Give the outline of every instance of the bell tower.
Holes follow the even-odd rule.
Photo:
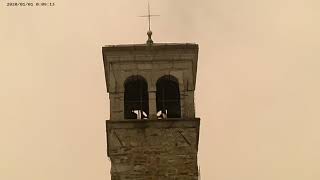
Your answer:
[[[111,180],[198,180],[199,175],[198,170],[197,159],[199,136],[200,119],[195,117],[194,93],[196,81],[198,54],[198,45],[187,43],[153,43],[151,37],[152,33],[150,29],[150,10],[149,13],[149,24],[148,39],[146,44],[114,45],[109,45],[102,47],[103,58],[107,90],[109,94],[110,104],[110,120],[106,120],[107,142],[107,154],[111,161]]]

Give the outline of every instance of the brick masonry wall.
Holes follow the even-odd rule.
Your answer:
[[[144,120],[122,121],[107,121],[108,149],[108,155],[111,161],[111,170],[112,180],[197,180],[198,178],[197,155],[200,119],[183,120],[179,119],[177,120]]]

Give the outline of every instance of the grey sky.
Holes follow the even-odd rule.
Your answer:
[[[152,13],[162,15],[152,20],[153,38],[155,42],[194,42],[199,44],[200,48],[196,94],[196,115],[202,119],[199,153],[202,179],[209,180],[285,180],[320,180],[320,142],[319,125],[320,89],[319,8],[320,2],[313,0],[271,0],[267,1],[245,0],[204,0],[200,1],[182,0],[150,0]],[[142,43],[146,42],[147,19],[136,17],[147,13],[147,0],[120,0],[70,1],[55,0],[56,7],[6,7],[5,1],[0,4],[0,80],[1,84],[0,93],[0,143],[0,179],[7,180],[64,180],[109,179],[109,164],[106,154],[105,120],[109,118],[109,106],[104,77],[101,48],[105,44]]]

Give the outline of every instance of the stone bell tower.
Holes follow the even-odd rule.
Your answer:
[[[107,154],[111,161],[111,180],[197,180],[199,175],[198,172],[197,157],[199,138],[199,133],[200,119],[195,117],[194,93],[196,82],[198,51],[198,44],[172,43],[153,43],[151,39],[151,30],[148,34],[149,38],[146,44],[116,45],[110,45],[102,47],[106,81],[110,102],[110,120],[106,120],[107,136]]]

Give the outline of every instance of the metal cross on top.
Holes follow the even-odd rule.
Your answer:
[[[149,45],[153,44],[153,42],[151,38],[152,34],[151,27],[151,17],[156,16],[161,16],[159,15],[151,15],[150,12],[150,5],[148,0],[148,15],[140,16],[138,17],[147,17],[148,19],[149,29],[147,33],[148,37],[147,44]]]

